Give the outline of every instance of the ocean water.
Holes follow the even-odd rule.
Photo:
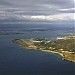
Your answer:
[[[68,24],[69,25],[64,24],[60,25],[61,24],[55,25],[57,24],[0,24],[0,34],[1,32],[0,37],[0,75],[75,75],[75,63],[69,61],[63,60],[62,59],[60,55],[55,54],[46,52],[42,52],[37,50],[34,50],[30,49],[30,50],[22,48],[18,45],[13,43],[12,42],[13,39],[20,38],[47,38],[51,40],[56,39],[57,36],[70,35],[70,33],[74,32],[74,25]]]

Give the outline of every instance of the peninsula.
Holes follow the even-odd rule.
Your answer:
[[[75,36],[66,36],[62,37],[57,37],[57,39],[55,40],[49,40],[46,38],[36,38],[22,39],[14,39],[13,42],[17,44],[18,44],[24,48],[38,50],[42,51],[55,53],[61,55],[63,60],[68,60],[74,62],[75,62]]]

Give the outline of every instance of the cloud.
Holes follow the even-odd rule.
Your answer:
[[[58,11],[68,13],[75,13],[75,8],[70,8],[66,9],[58,9]]]
[[[64,11],[75,10],[75,8],[70,8],[66,9],[59,9],[60,11]]]
[[[54,7],[65,8],[72,8],[74,5],[74,0],[0,0],[0,4],[5,5],[11,5],[9,6],[13,5],[13,7],[14,7],[22,8],[27,9],[31,8],[33,9],[41,7],[37,5],[39,5],[43,6],[44,5],[53,5]],[[32,7],[33,7],[34,8],[32,8]]]
[[[44,20],[49,21],[64,21],[62,20],[67,21],[73,20],[74,22],[75,18],[74,19],[75,12],[74,14],[70,13],[66,14],[67,13],[62,13],[60,14],[53,15],[49,15],[45,16],[47,15],[43,15],[35,16],[37,15],[31,16],[23,15],[19,16],[19,14],[17,17],[22,19],[33,20],[43,20],[46,21]]]
[[[49,21],[64,21],[75,20],[74,18],[75,12],[74,4],[74,0],[0,0],[0,19],[9,19],[7,18],[11,19],[11,18],[23,20],[33,20],[40,21],[38,20],[43,21],[41,20],[46,21],[44,20]]]

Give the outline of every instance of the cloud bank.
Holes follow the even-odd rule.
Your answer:
[[[23,20],[23,21],[25,20],[29,20],[33,21],[31,20],[35,21],[33,20],[38,21],[51,21],[49,22],[53,21],[51,22],[56,21],[73,21],[74,23],[75,17],[75,10],[74,5],[75,1],[73,0],[0,0],[0,21],[8,19],[12,19]]]

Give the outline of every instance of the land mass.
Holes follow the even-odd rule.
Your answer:
[[[25,48],[30,49],[38,50],[42,51],[55,53],[61,55],[63,60],[68,60],[74,62],[75,62],[75,36],[65,36],[63,37],[57,37],[57,39],[55,40],[49,40],[46,38],[37,38],[23,39],[14,39],[13,42],[20,45],[21,46]]]
[[[24,32],[12,31],[0,31],[0,35],[9,35],[20,34],[26,34]]]

